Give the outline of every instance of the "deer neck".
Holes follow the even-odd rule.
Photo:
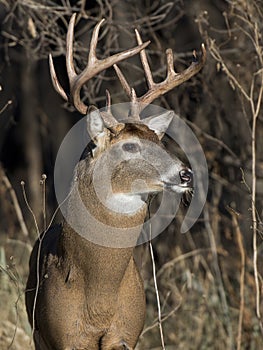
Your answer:
[[[63,226],[63,231],[60,243],[60,252],[63,262],[65,262],[64,266],[67,271],[69,278],[74,280],[74,275],[78,274],[82,279],[85,284],[89,284],[89,292],[92,293],[93,286],[95,293],[99,293],[96,286],[100,285],[100,290],[103,294],[107,291],[116,292],[132,256],[133,251],[133,247],[125,248],[112,248],[101,246],[89,241],[81,236],[70,226],[65,222]],[[101,281],[103,281],[103,285],[101,286]]]
[[[130,196],[120,194],[108,199],[110,201],[117,200],[115,210],[110,210],[108,206],[103,204],[97,193],[92,180],[92,174],[89,167],[78,172],[80,175],[76,179],[72,185],[71,192],[67,205],[67,217],[63,227],[63,231],[60,243],[60,252],[66,273],[74,275],[76,273],[80,274],[84,283],[89,285],[88,293],[97,295],[116,294],[132,256],[134,247],[140,234],[145,217],[147,208],[145,203],[139,198],[135,198],[133,203],[131,199],[129,203],[125,202]],[[123,213],[119,210],[123,204]],[[104,281],[102,286],[100,281]],[[99,293],[97,287],[99,285]]]
[[[72,291],[74,296],[81,293],[81,299],[83,303],[83,310],[86,319],[91,319],[93,326],[100,327],[109,325],[118,305],[118,295],[124,276],[132,261],[133,248],[109,248],[95,244],[82,237],[65,222],[59,245],[61,271],[66,284]]]

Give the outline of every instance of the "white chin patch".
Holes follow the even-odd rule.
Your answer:
[[[183,187],[185,186],[172,185],[170,187],[169,185],[169,190],[170,190],[177,193],[183,193],[189,190],[190,188],[187,186]]]

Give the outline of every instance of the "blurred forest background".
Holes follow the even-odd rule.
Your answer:
[[[204,42],[208,52],[207,62],[201,73],[154,103],[173,110],[192,128],[203,148],[209,168],[209,191],[207,201],[201,216],[189,233],[181,234],[179,230],[185,211],[184,205],[168,229],[153,241],[158,284],[161,301],[162,324],[166,349],[262,349],[263,285],[263,228],[262,224],[263,182],[263,108],[262,104],[263,82],[263,0],[198,0],[144,0],[140,1],[94,0],[0,0],[0,213],[0,349],[34,349],[30,342],[31,334],[24,307],[24,291],[28,268],[28,260],[32,245],[37,236],[34,220],[23,197],[23,188],[41,231],[45,217],[50,220],[57,206],[53,185],[53,169],[58,148],[67,132],[81,116],[64,103],[51,86],[47,56],[52,53],[62,85],[67,86],[65,67],[65,40],[67,24],[72,13],[78,13],[75,38],[76,65],[81,69],[85,67],[91,30],[103,16],[107,21],[102,29],[97,51],[100,58],[135,45],[134,29],[138,27],[144,41],[150,39],[152,43],[147,49],[155,81],[165,78],[166,71],[165,48],[173,48],[176,71],[183,71],[191,62],[193,49],[200,50],[200,44]],[[136,349],[162,349],[158,326],[156,299],[149,252],[145,246],[142,256],[142,268],[147,296],[147,315],[145,327]],[[84,90],[84,99],[90,104],[105,106],[105,89],[109,88],[114,103],[127,101],[113,70],[108,69],[90,82]],[[128,79],[140,94],[146,89],[138,56],[121,65]],[[58,214],[55,223],[62,219]],[[48,175],[46,181],[42,174]]]

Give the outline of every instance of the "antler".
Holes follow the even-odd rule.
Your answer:
[[[115,63],[114,68],[124,90],[128,96],[131,100],[133,107],[134,111],[131,111],[131,114],[135,117],[139,118],[139,114],[142,109],[153,101],[160,96],[166,93],[189,79],[201,70],[205,63],[206,59],[206,50],[204,44],[201,45],[202,54],[200,60],[197,59],[196,51],[193,51],[193,61],[189,67],[180,73],[175,73],[174,66],[173,53],[171,49],[166,49],[167,67],[167,76],[165,80],[159,83],[154,83],[148,60],[144,49],[140,51],[140,57],[148,87],[148,91],[141,97],[137,97],[134,89],[130,87],[126,79],[118,66]],[[135,30],[138,45],[142,45],[142,40],[139,32]]]
[[[137,54],[145,48],[151,42],[149,41],[143,43],[142,42],[135,47],[113,55],[104,59],[98,59],[96,55],[96,47],[97,47],[99,31],[104,19],[103,19],[95,26],[90,43],[90,49],[88,57],[88,62],[86,68],[79,74],[76,73],[73,60],[73,47],[74,27],[76,14],[73,14],[70,21],[67,34],[66,55],[66,65],[70,88],[70,92],[69,97],[60,84],[55,71],[53,61],[51,54],[49,56],[50,73],[51,75],[53,85],[55,89],[62,97],[65,101],[70,101],[79,112],[83,114],[86,114],[88,107],[80,100],[80,90],[85,83],[97,74],[119,62]]]

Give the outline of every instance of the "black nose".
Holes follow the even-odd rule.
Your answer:
[[[191,170],[187,168],[184,169],[179,172],[179,173],[181,181],[182,186],[183,185],[192,186],[193,182],[193,174]]]

